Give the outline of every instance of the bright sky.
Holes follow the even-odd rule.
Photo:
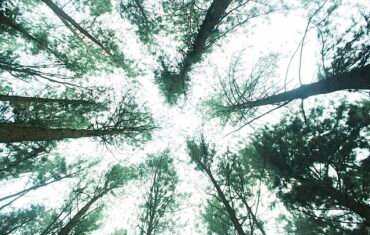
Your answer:
[[[210,184],[205,177],[194,169],[186,152],[185,139],[203,132],[214,143],[224,149],[228,146],[237,146],[238,142],[249,137],[254,129],[247,127],[231,135],[225,136],[236,128],[228,126],[222,128],[216,120],[207,120],[201,104],[218,86],[217,72],[222,76],[227,69],[232,57],[241,53],[242,57],[242,66],[248,75],[248,71],[258,58],[272,52],[281,52],[278,73],[274,81],[279,84],[284,78],[290,58],[302,38],[307,22],[304,12],[297,10],[286,15],[279,13],[271,14],[269,20],[255,19],[249,24],[238,29],[219,42],[220,46],[215,45],[211,54],[206,55],[203,62],[197,65],[191,74],[193,85],[186,102],[176,107],[170,107],[164,104],[164,100],[154,82],[153,70],[156,58],[150,55],[145,47],[140,45],[134,35],[132,27],[118,17],[107,17],[107,23],[118,29],[124,42],[125,53],[140,63],[140,67],[145,68],[145,75],[136,78],[141,87],[137,91],[139,99],[150,107],[154,117],[162,127],[154,133],[153,140],[137,149],[127,145],[106,147],[100,145],[88,139],[80,139],[61,143],[56,151],[62,151],[67,159],[86,158],[90,159],[96,157],[102,159],[101,169],[110,164],[118,162],[127,163],[141,163],[145,158],[146,154],[159,152],[167,148],[171,149],[180,178],[178,191],[190,194],[181,203],[180,210],[175,216],[177,222],[184,226],[175,233],[182,235],[199,234],[205,234],[200,219],[200,212],[207,196],[205,192],[206,186]],[[143,188],[136,185],[130,185],[123,190],[123,197],[106,197],[107,205],[105,212],[105,220],[101,229],[93,234],[109,234],[116,229],[123,228],[128,229],[129,234],[136,234],[134,230],[139,222],[135,219],[140,201],[139,192],[143,192]],[[62,202],[64,194],[68,191],[68,183],[51,185],[31,194],[13,205],[19,207],[34,202],[43,202],[55,206]],[[308,83],[316,79],[316,62],[318,46],[315,32],[311,31],[307,36],[303,59],[302,76],[303,83]],[[123,78],[120,72],[105,77],[91,78],[96,85],[102,84],[116,88],[111,95],[122,94],[126,87],[134,82]],[[267,224],[269,234],[277,234],[281,232],[272,219],[279,211],[272,212],[265,209],[261,217]],[[298,86],[298,56],[296,56],[290,68],[289,73],[290,86]],[[277,121],[282,112],[275,112],[266,117],[261,119],[255,125]],[[11,191],[13,187],[9,186],[3,187]],[[22,188],[22,182],[14,187]],[[7,193],[3,190],[0,195]]]

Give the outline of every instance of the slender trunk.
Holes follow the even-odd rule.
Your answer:
[[[51,129],[40,127],[22,126],[15,124],[0,123],[0,143],[6,143],[28,141],[44,141],[59,140],[71,138],[94,137],[108,135],[115,135],[124,134],[130,132],[134,132],[138,130],[129,130],[133,128],[110,129],[100,130],[78,129],[63,128],[55,129]]]
[[[14,227],[7,231],[0,231],[1,232],[3,232],[2,235],[14,234],[12,233],[17,230],[17,229],[22,227],[28,223],[29,222],[33,220],[35,218],[29,218],[27,219],[20,224]]]
[[[57,216],[55,216],[45,229],[39,234],[42,235],[46,235],[51,234],[50,231],[51,229],[52,231],[53,227],[61,217],[67,208],[68,207],[64,206]]]
[[[29,192],[42,187],[46,186],[55,182],[57,182],[67,178],[69,178],[76,174],[76,171],[75,173],[69,174],[65,176],[46,182],[36,185],[33,186],[23,190],[17,192],[4,197],[0,198],[0,202],[8,199],[14,197],[21,195],[23,196],[24,195]]]
[[[154,174],[152,183],[150,188],[149,195],[148,205],[149,215],[148,226],[145,235],[150,235],[154,234],[154,228],[156,227],[155,222],[155,216],[157,212],[158,214],[157,207],[159,202],[158,201],[158,185],[155,184],[160,176],[159,175],[160,173],[158,168],[156,168]]]
[[[135,3],[144,19],[146,26],[147,27],[149,27],[149,21],[146,15],[146,14],[145,10],[141,4],[138,0],[134,0]]]
[[[247,202],[244,197],[241,197],[241,199],[243,203],[247,209],[249,215],[251,215],[252,219],[256,225],[257,227],[263,235],[266,235],[266,233],[261,222],[258,220],[255,214],[252,209]]]
[[[31,97],[19,96],[4,95],[0,95],[0,101],[5,101],[21,103],[27,103],[31,102],[38,103],[56,103],[65,104],[84,105],[95,104],[95,102],[83,100],[60,99],[46,98]]]
[[[357,89],[370,89],[370,65],[367,65],[362,68],[352,70],[348,72],[343,73],[333,77],[313,83],[301,86],[295,89],[289,91],[274,95],[264,98],[252,101],[239,105],[235,106],[236,109],[251,108],[266,105],[271,105],[293,100],[298,99],[304,99],[308,97],[323,94],[325,94],[342,90]]]
[[[17,200],[23,196],[22,194],[20,195],[19,195],[15,198],[14,198],[10,201],[0,207],[0,211],[6,207],[10,205]]]
[[[238,235],[245,235],[245,233],[236,215],[236,213],[234,209],[232,208],[223,192],[217,182],[213,176],[213,175],[209,169],[204,168],[205,172],[206,172],[215,188],[216,188],[218,195],[220,198],[222,202],[225,207],[228,214],[233,224],[236,231],[237,231]]]
[[[106,192],[103,192],[94,197],[77,212],[72,218],[58,233],[58,235],[66,235],[70,234],[73,229],[84,215],[97,200],[103,196]]]
[[[112,56],[112,55],[108,49],[98,40],[94,37],[82,27],[72,18],[67,14],[60,8],[50,0],[41,0],[62,20],[62,21],[65,20],[78,30],[78,31],[84,35],[96,44],[104,51],[109,55]]]
[[[202,23],[200,27],[197,35],[193,43],[192,48],[189,49],[185,57],[181,63],[181,69],[179,75],[182,80],[187,80],[187,75],[190,70],[192,65],[198,61],[199,61],[203,53],[208,39],[210,35],[220,21],[226,10],[232,1],[233,0],[214,0],[211,5],[207,12],[206,16]]]
[[[69,79],[59,74],[46,73],[18,64],[11,64],[4,62],[0,61],[0,69],[2,69],[13,72],[16,72],[33,76],[37,76],[41,78],[45,79],[51,82],[59,83],[60,84],[72,86],[87,89],[83,87],[78,85],[67,82],[55,80],[58,79]],[[58,56],[56,52],[55,53],[51,52],[63,63],[61,64],[67,65],[68,63],[67,62],[63,62],[63,58],[59,57]],[[17,77],[19,76],[14,76]]]

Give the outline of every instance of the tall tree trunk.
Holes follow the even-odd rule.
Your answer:
[[[370,89],[370,64],[361,68],[352,70],[335,76],[331,78],[326,79],[313,83],[301,86],[295,89],[285,92],[260,99],[244,103],[244,104],[237,105],[233,108],[237,109],[250,108],[267,105],[271,105],[294,100],[297,99],[304,99],[308,97],[323,94],[329,93],[342,90],[357,89]]]
[[[106,192],[103,192],[94,197],[79,210],[72,218],[58,233],[58,235],[69,235],[73,229],[77,224],[80,220],[86,213],[95,202],[104,195],[105,195]]]
[[[78,30],[81,33],[92,41],[96,44],[105,52],[109,55],[112,56],[111,52],[97,39],[93,36],[76,22],[76,21],[67,14],[60,8],[50,0],[42,0],[58,17],[59,18],[63,21],[65,20]]]
[[[215,179],[213,176],[212,172],[208,169],[204,167],[203,167],[206,173],[210,179],[212,183],[216,189],[217,193],[226,209],[227,212],[233,224],[236,231],[237,231],[238,235],[245,235],[245,233],[236,215],[236,213],[226,198],[226,197]]]
[[[0,96],[0,101],[5,101],[21,103],[28,103],[32,102],[37,103],[55,103],[66,104],[83,105],[96,104],[95,102],[83,100],[60,99],[48,98],[29,97],[21,96],[1,95]]]
[[[208,39],[211,33],[215,28],[217,24],[219,24],[221,19],[232,0],[214,0],[211,5],[207,12],[206,16],[201,25],[199,29],[198,33],[193,43],[192,48],[189,49],[181,63],[181,67],[179,75],[182,81],[187,80],[187,75],[190,70],[192,65],[198,61],[199,61],[203,53]]]
[[[101,130],[77,129],[64,128],[52,129],[44,128],[40,127],[22,126],[15,124],[0,123],[0,143],[6,143],[28,141],[43,141],[60,140],[70,138],[93,137],[108,135],[116,135],[139,131],[132,128],[109,129]]]

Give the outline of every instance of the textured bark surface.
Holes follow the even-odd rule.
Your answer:
[[[266,105],[271,105],[293,100],[298,99],[304,99],[308,97],[317,95],[330,93],[342,90],[356,89],[370,89],[370,65],[367,65],[362,68],[353,70],[330,78],[313,83],[301,86],[295,89],[285,92],[260,99],[241,104],[239,108],[249,108],[261,106]]]
[[[89,104],[93,104],[95,103],[91,101],[79,100],[63,99],[43,98],[34,97],[16,96],[4,95],[0,95],[0,101],[5,101],[23,103],[27,103],[31,102],[38,103],[52,103],[71,104],[80,105]]]
[[[58,235],[69,235],[77,224],[90,208],[96,201],[104,195],[104,193],[102,193],[94,197],[79,210],[72,218],[58,233]]]
[[[215,28],[220,21],[226,10],[232,1],[233,0],[214,0],[211,5],[207,12],[206,16],[202,23],[200,27],[197,35],[193,43],[192,48],[189,49],[181,63],[181,67],[179,75],[182,80],[186,80],[192,65],[198,61],[201,57],[203,53],[208,39],[211,33]]]
[[[115,135],[122,134],[130,132],[125,129],[115,129],[99,130],[77,129],[64,128],[56,129],[52,129],[37,127],[21,126],[14,124],[0,124],[0,143],[6,143],[28,141],[43,141],[60,140],[70,138],[93,137],[99,136],[110,135]]]
[[[238,234],[239,235],[245,235],[245,233],[236,215],[236,213],[234,209],[231,206],[229,202],[226,198],[224,194],[219,185],[213,176],[213,175],[210,170],[204,167],[205,172],[206,172],[210,179],[213,185],[216,189],[217,193],[226,209],[227,212],[232,222],[234,227]]]
[[[81,33],[92,41],[96,44],[109,55],[112,56],[112,55],[108,49],[98,40],[82,27],[71,17],[67,14],[60,8],[50,0],[41,0],[63,21],[65,20],[78,30]]]

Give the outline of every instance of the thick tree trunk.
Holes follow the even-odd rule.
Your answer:
[[[285,92],[242,104],[235,107],[236,109],[245,108],[250,108],[267,105],[271,105],[294,100],[297,99],[304,99],[308,97],[323,94],[329,93],[342,90],[356,89],[370,89],[370,65],[367,65],[362,68],[353,70],[330,78],[313,83],[301,86],[295,89]]]
[[[72,218],[58,233],[58,235],[69,235],[73,229],[77,224],[80,220],[86,213],[93,204],[100,198],[105,194],[103,193],[101,193],[91,199],[88,203],[81,208]]]
[[[181,67],[179,75],[182,80],[187,80],[187,75],[190,70],[192,65],[198,61],[201,57],[203,53],[208,39],[211,33],[219,23],[226,10],[232,1],[233,0],[214,0],[211,5],[207,12],[206,16],[202,23],[200,27],[197,35],[193,43],[192,48],[189,49],[185,57],[181,63]]]
[[[91,101],[79,100],[63,99],[43,98],[32,97],[18,96],[4,95],[0,95],[0,101],[5,101],[21,103],[28,103],[32,102],[37,103],[56,103],[65,104],[84,105],[95,104],[95,103]]]
[[[50,0],[41,0],[62,20],[62,21],[65,20],[78,30],[81,33],[92,41],[96,44],[104,51],[109,55],[112,56],[112,55],[108,49],[98,40],[83,28],[72,18],[67,14],[60,8]]]
[[[236,213],[235,211],[229,203],[220,187],[217,182],[213,176],[212,172],[209,169],[205,168],[204,169],[206,173],[210,179],[212,183],[216,189],[217,193],[226,209],[227,212],[233,224],[236,231],[237,231],[238,235],[245,235],[245,233],[236,215]]]
[[[78,129],[63,128],[57,129],[51,129],[39,127],[22,126],[15,124],[7,124],[2,123],[0,126],[0,143],[6,143],[28,141],[44,141],[59,140],[71,138],[94,137],[108,135],[115,135],[124,134],[130,132],[130,128],[112,129],[100,130]]]

